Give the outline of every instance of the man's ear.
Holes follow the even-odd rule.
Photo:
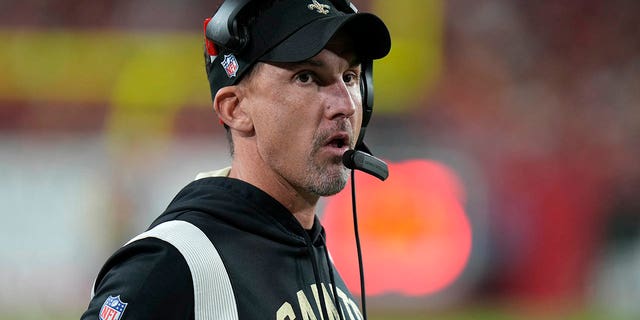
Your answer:
[[[242,89],[238,86],[228,86],[219,89],[214,98],[213,105],[215,111],[222,122],[231,128],[235,130],[247,133],[253,131],[253,124],[250,115],[241,107],[242,95]]]

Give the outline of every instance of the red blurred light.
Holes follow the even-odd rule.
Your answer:
[[[367,294],[374,295],[393,292],[408,295],[419,296],[436,292],[450,285],[462,272],[469,258],[471,250],[471,227],[463,208],[464,192],[458,178],[452,170],[436,162],[421,160],[413,160],[400,163],[390,163],[390,176],[384,183],[364,174],[357,173],[356,184],[358,214],[364,258]],[[340,193],[328,199],[322,219],[328,234],[328,244],[334,261],[352,292],[359,294],[359,281],[356,252],[353,235],[350,186]]]

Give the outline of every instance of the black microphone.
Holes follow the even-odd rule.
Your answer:
[[[356,169],[364,172],[374,176],[379,179],[383,181],[387,178],[389,173],[387,164],[383,161],[379,159],[374,156],[358,150],[349,149],[343,154],[342,161],[345,166],[350,169]]]

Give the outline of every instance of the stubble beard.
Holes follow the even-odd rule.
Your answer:
[[[314,143],[307,162],[309,163],[304,176],[304,185],[308,192],[321,196],[328,196],[333,195],[339,192],[345,187],[349,177],[349,169],[342,165],[342,157],[336,157],[323,161],[317,156],[323,145],[326,138],[322,135],[314,139]]]

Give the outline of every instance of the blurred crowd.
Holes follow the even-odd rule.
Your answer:
[[[447,1],[445,68],[441,80],[420,110],[426,123],[425,132],[440,143],[467,151],[480,163],[490,191],[490,233],[492,240],[491,268],[483,289],[500,295],[553,304],[561,299],[576,300],[610,291],[618,295],[603,303],[613,305],[633,294],[637,299],[637,270],[624,275],[628,280],[616,288],[597,287],[599,277],[615,277],[616,268],[602,268],[602,264],[624,252],[627,257],[637,256],[639,242],[640,210],[640,69],[640,3],[636,1],[456,1]],[[619,263],[637,267],[637,257]]]

